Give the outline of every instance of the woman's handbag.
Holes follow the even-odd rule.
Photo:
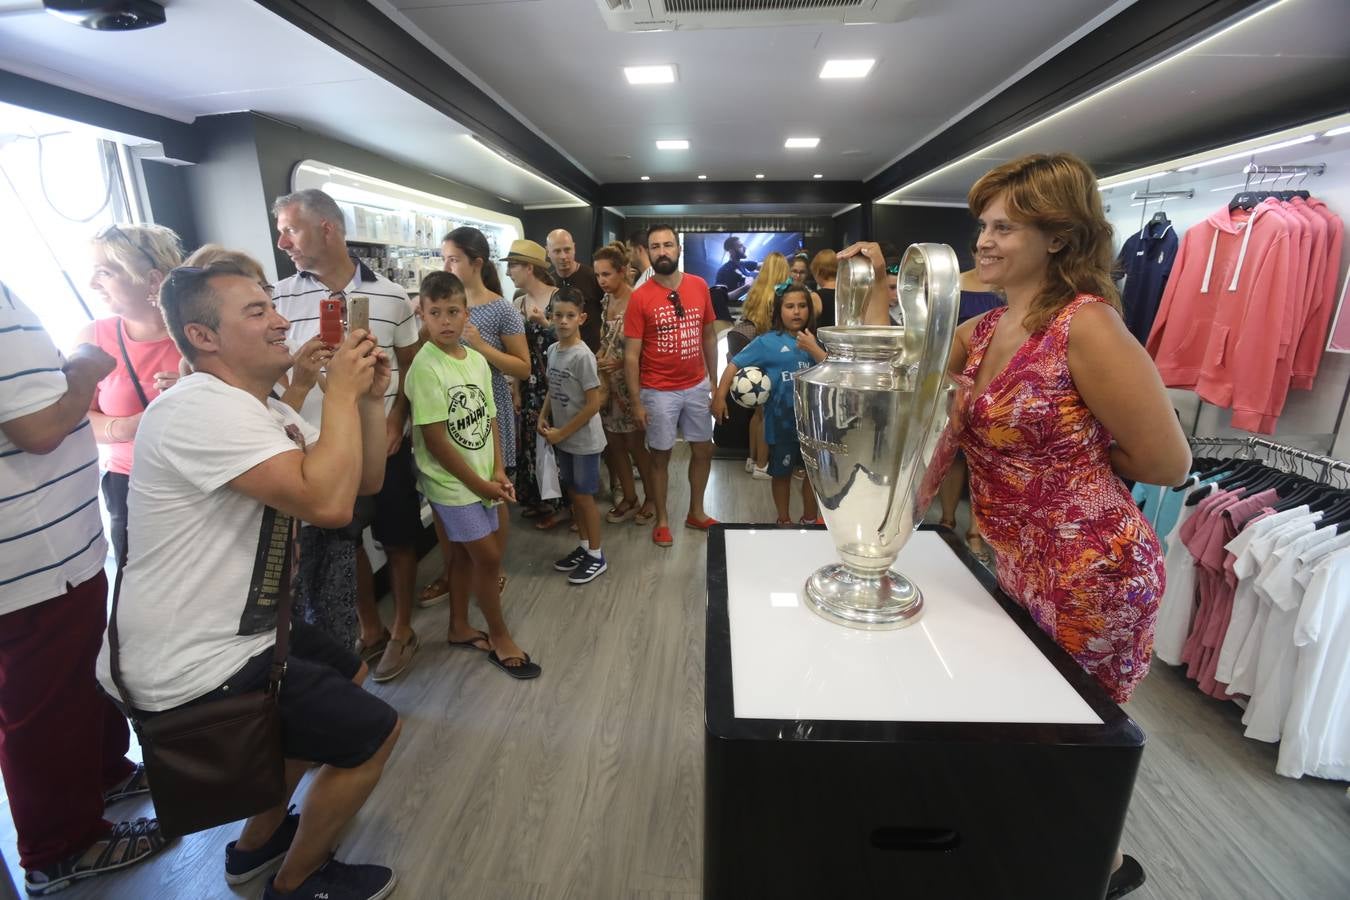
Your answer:
[[[220,700],[207,701],[148,716],[135,711],[121,677],[117,620],[121,575],[119,571],[108,629],[112,678],[141,745],[145,771],[162,833],[167,837],[185,835],[256,815],[285,801],[285,765],[278,694],[286,666],[289,631],[290,594],[285,590],[278,604],[276,642],[266,689]]]

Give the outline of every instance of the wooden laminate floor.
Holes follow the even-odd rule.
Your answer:
[[[545,668],[538,682],[516,683],[489,665],[482,654],[445,646],[446,605],[416,611],[413,623],[424,643],[412,669],[399,681],[369,687],[400,711],[406,727],[382,781],[341,842],[339,858],[389,864],[399,872],[398,898],[648,900],[698,897],[702,886],[704,535],[677,526],[672,549],[661,552],[631,523],[606,528],[610,571],[588,587],[571,587],[550,565],[575,545],[564,527],[543,535],[516,518],[507,559],[506,611],[518,640]],[[1314,780],[1293,781],[1274,775],[1276,748],[1242,738],[1237,707],[1204,697],[1174,670],[1158,665],[1127,708],[1149,735],[1126,832],[1124,848],[1142,860],[1150,877],[1138,900],[1270,899],[1325,900],[1350,897],[1350,803],[1343,784]],[[70,898],[225,898],[259,896],[262,880],[234,890],[222,880],[223,846],[238,834],[236,825],[186,838],[157,859],[117,875],[85,882],[60,896]],[[716,461],[708,493],[708,513],[726,521],[772,521],[768,482],[752,481],[738,461]],[[0,849],[20,885],[10,816],[0,815]],[[673,467],[671,508],[682,513],[687,502],[681,447]],[[116,818],[151,814],[149,801],[114,808]],[[439,565],[433,555],[421,563],[423,582]]]

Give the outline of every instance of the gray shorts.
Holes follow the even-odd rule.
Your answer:
[[[642,387],[640,394],[641,401],[647,412],[646,445],[653,450],[666,451],[674,446],[678,429],[689,443],[710,442],[713,436],[713,424],[710,406],[710,381],[705,378],[698,386],[678,391],[664,391]]]

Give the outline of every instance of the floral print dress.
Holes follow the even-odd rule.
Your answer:
[[[609,394],[609,400],[601,415],[604,430],[614,434],[629,433],[639,430],[632,412],[632,403],[624,370],[620,369],[607,374]],[[624,360],[624,314],[612,316],[610,312],[614,297],[607,293],[603,300],[602,329],[598,356],[609,356]]]
[[[1079,309],[1102,298],[1079,294],[1048,325],[1030,337],[972,402],[960,442],[969,466],[972,510],[985,540],[997,551],[997,578],[1005,591],[1030,612],[1035,622],[1101,684],[1116,702],[1124,702],[1149,669],[1158,606],[1165,584],[1163,557],[1156,535],[1111,467],[1109,452],[1112,437],[1086,406],[1069,373],[1067,350],[1070,322]],[[973,380],[1006,307],[990,311],[975,328],[964,373]]]
[[[540,496],[536,467],[537,425],[539,416],[548,394],[547,374],[547,350],[557,339],[552,325],[541,325],[528,319],[524,310],[529,298],[522,296],[517,300],[518,312],[523,324],[531,366],[531,376],[519,385],[521,404],[519,440],[516,457],[517,463],[514,479],[518,503],[524,508],[538,508],[547,504],[556,505],[556,501],[544,501]],[[546,316],[551,313],[551,297]]]

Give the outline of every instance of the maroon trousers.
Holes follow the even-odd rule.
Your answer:
[[[106,624],[107,581],[103,571],[61,596],[0,616],[0,765],[17,833],[20,864],[26,869],[44,868],[85,849],[111,827],[103,818],[103,792],[128,777],[134,766],[126,758],[130,737],[128,723],[96,682],[95,667]]]

